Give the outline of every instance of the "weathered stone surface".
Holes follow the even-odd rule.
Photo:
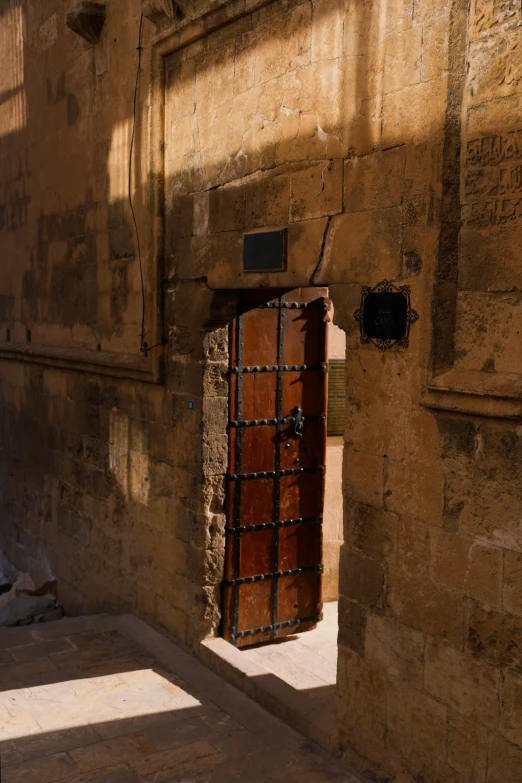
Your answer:
[[[428,81],[439,78],[442,74],[447,65],[449,58],[448,39],[449,41],[449,29],[447,9],[448,6],[440,3],[443,8],[440,16],[433,18],[433,23],[423,27],[422,65],[421,70],[421,75],[422,81]],[[436,10],[432,4],[431,10],[433,14],[436,14]],[[421,2],[421,6],[428,7],[429,4]],[[419,16],[422,12],[419,8]]]
[[[339,216],[333,219],[325,250],[325,273],[332,282],[379,282],[378,278],[386,277],[392,279],[398,275],[401,263],[400,242],[400,211],[397,207],[383,210],[377,210]]]
[[[430,566],[430,575],[439,583],[450,589],[462,592],[467,573],[471,541],[456,534],[452,534],[442,530],[432,530],[430,534],[430,547],[431,551]]]
[[[379,402],[370,401],[363,405],[357,400],[354,405],[349,398],[347,404],[347,426],[345,436],[345,440],[347,447],[364,450],[368,453],[378,455],[395,460],[401,460],[404,455],[404,416],[390,406],[384,406]]]
[[[344,757],[375,778],[401,783],[507,783],[520,777],[519,682],[522,607],[521,438],[521,149],[520,3],[513,0],[475,0],[471,4],[431,0],[350,1],[339,0],[151,1],[129,4],[113,0],[94,50],[43,3],[23,13],[12,2],[0,18],[0,249],[0,492],[2,499],[0,545],[21,565],[48,562],[68,610],[136,611],[190,646],[219,627],[227,453],[228,331],[241,289],[328,285],[336,322],[347,334],[347,423],[343,462],[344,541],[325,548],[325,566],[333,573],[340,548],[339,731]],[[412,326],[409,347],[382,352],[364,343],[354,316],[364,287],[386,279],[411,287],[412,305],[421,318]],[[242,273],[243,232],[288,227],[288,269],[275,273]],[[130,138],[133,142],[130,188],[137,230],[129,203]],[[141,70],[136,73],[141,8]],[[142,338],[155,347],[144,355]]]
[[[509,551],[505,553],[504,566],[504,585],[503,589],[504,609],[518,615],[522,615],[522,554]]]
[[[401,569],[416,576],[426,576],[428,572],[430,561],[429,553],[430,549],[430,538],[435,532],[431,529],[423,522],[406,517],[400,517],[396,560]]]
[[[448,719],[448,762],[463,778],[471,783],[485,783],[488,763],[487,730],[477,725],[476,721],[468,719],[450,711]]]
[[[290,191],[290,221],[306,220],[335,214],[342,211],[343,164],[341,160],[319,162],[312,167],[296,172],[291,176]]]
[[[387,148],[407,143],[417,143],[426,139],[439,131],[437,127],[441,120],[440,116],[435,108],[443,99],[445,77],[443,77],[434,81],[416,84],[397,92],[391,92],[385,96],[383,106],[383,142]]]
[[[339,651],[338,681],[342,691],[346,696],[346,706],[342,706],[341,739],[341,748],[354,748],[360,755],[369,759],[380,766],[385,760],[386,753],[385,749],[386,705],[382,697],[386,687],[386,677],[378,667],[368,664],[355,652],[341,647]],[[351,733],[356,738],[354,743]]]
[[[503,554],[501,550],[485,546],[479,543],[475,543],[470,550],[468,566],[464,587],[465,593],[479,602],[499,608],[502,600]],[[505,553],[507,557],[511,553]]]
[[[488,770],[488,783],[516,783],[520,775],[520,770],[522,762],[522,750],[518,747],[493,734],[490,739],[489,746],[489,756],[490,762]]]
[[[387,580],[387,601],[394,616],[405,624],[439,637],[456,647],[461,643],[463,628],[463,601],[462,597],[440,586],[428,579],[414,576],[394,569],[390,569]]]
[[[490,667],[463,656],[461,651],[432,637],[426,647],[425,682],[427,691],[443,703],[450,704],[456,712],[477,722],[494,729],[498,726],[499,712],[498,696],[500,680],[499,673]]]
[[[398,521],[396,515],[371,505],[366,505],[350,500],[345,503],[345,541],[352,547],[367,556],[382,562],[388,561],[394,562],[397,551]]]
[[[485,293],[473,291],[464,291],[459,294],[457,316],[457,329],[460,365],[466,369],[474,369],[487,372],[520,372],[521,368],[515,346],[521,318],[521,306],[520,297],[515,293],[511,294]],[[514,328],[506,334],[506,323],[510,323]]]
[[[382,567],[378,561],[364,556],[356,552],[348,552],[345,556],[346,567],[340,580],[340,594],[349,599],[357,602],[364,606],[374,606],[381,596],[384,584],[384,575]]]
[[[386,692],[387,712],[387,725],[392,733],[389,739],[393,747],[401,753],[408,747],[416,752],[411,755],[419,757],[423,760],[428,759],[432,764],[434,760],[444,761],[445,757],[446,741],[446,708],[431,697],[424,695],[407,683],[389,678]],[[414,764],[420,763],[415,759]],[[422,768],[422,760],[419,766]]]
[[[383,459],[375,456],[346,449],[343,464],[343,476],[345,496],[345,504],[353,501],[377,507],[383,507]]]
[[[503,678],[501,693],[501,711],[500,730],[504,737],[519,747],[522,747],[522,725],[521,721],[522,701],[522,681],[518,675],[510,673],[506,673]]]
[[[404,149],[400,147],[364,157],[355,157],[345,163],[345,173],[344,185],[345,189],[344,202],[346,212],[357,212],[376,209],[385,209],[400,206],[403,195],[403,183],[405,159]]]
[[[423,31],[421,27],[413,27],[404,32],[388,37],[385,43],[384,78],[384,93],[396,92],[421,81],[421,62],[423,51]]]
[[[519,667],[522,662],[522,623],[520,618],[515,616],[496,611],[483,609],[480,605],[474,605],[469,615],[467,633],[467,648],[474,657],[496,666]]]
[[[385,488],[385,500],[386,508],[397,513],[401,513],[437,526],[442,525],[443,497],[443,478],[440,472],[440,464],[424,464],[418,461],[402,461],[388,460]]]
[[[389,618],[370,615],[367,621],[365,639],[365,655],[368,661],[387,672],[390,676],[410,683],[413,687],[422,689],[423,675],[423,666],[425,639],[422,633],[406,626]]]
[[[446,529],[454,532],[458,531],[467,536],[480,538],[494,545],[510,550],[522,551],[522,541],[517,509],[519,504],[520,492],[515,480],[506,480],[503,476],[494,481],[480,472],[471,475],[463,473],[448,472],[445,476],[445,493],[444,525]],[[503,525],[497,524],[500,516],[505,520]]]
[[[367,617],[367,613],[365,607],[353,600],[349,600],[341,595],[339,598],[339,631],[338,642],[345,647],[352,650],[362,657],[365,653],[365,632]]]

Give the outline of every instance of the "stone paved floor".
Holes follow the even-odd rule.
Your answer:
[[[324,605],[323,618],[315,630],[300,634],[275,644],[242,650],[242,655],[257,663],[283,680],[298,691],[306,691],[308,696],[319,703],[335,715],[335,692],[337,669],[338,602],[331,602]]]
[[[0,630],[0,747],[3,783],[158,783],[165,780],[169,783],[261,783],[268,781],[307,783],[356,783],[355,779],[318,749],[147,626],[130,616],[116,618],[103,617],[68,619],[52,625]]]

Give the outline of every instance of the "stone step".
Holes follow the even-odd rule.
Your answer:
[[[337,727],[335,716],[331,711],[324,708],[306,692],[298,690],[221,638],[209,638],[200,643],[197,657],[210,669],[305,736],[332,754],[337,755],[338,747]]]

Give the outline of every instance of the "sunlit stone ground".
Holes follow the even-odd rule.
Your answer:
[[[132,616],[117,618],[103,617],[68,619],[52,625],[0,630],[0,739],[2,783],[158,783],[162,781],[184,783],[261,783],[268,781],[311,783],[353,783],[353,778],[310,743]]]

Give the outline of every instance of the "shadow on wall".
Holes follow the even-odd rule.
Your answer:
[[[208,275],[208,286],[221,288],[274,285],[275,277],[237,274],[243,231],[269,225],[290,224],[290,270],[302,283],[351,283],[354,289],[371,279],[416,277],[423,266],[410,263],[423,229],[435,228],[435,193],[423,184],[436,179],[438,150],[428,153],[429,142],[442,133],[441,107],[448,91],[445,62],[419,58],[423,25],[413,26],[405,4],[337,1],[297,3],[278,17],[282,4],[276,0],[257,15],[258,27],[223,27],[205,52],[168,56],[166,76],[165,171],[150,171],[146,146],[148,59],[144,57],[132,184],[141,236],[146,238],[148,192],[164,174],[166,201],[166,274],[191,279]],[[74,609],[131,609],[162,623],[187,640],[196,617],[206,632],[217,626],[217,594],[222,565],[223,485],[226,457],[226,330],[208,327],[217,296],[202,283],[177,283],[166,295],[166,389],[26,364],[4,363],[1,470],[8,551],[36,558],[45,550]],[[93,49],[63,27],[61,10],[12,3],[0,18],[9,63],[0,71],[19,74],[0,89],[1,96],[25,96],[25,113],[13,110],[10,131],[2,137],[2,161],[7,160],[1,238],[4,255],[17,261],[0,269],[0,311],[15,343],[24,343],[29,321],[33,345],[88,346],[136,354],[139,346],[141,298],[135,240],[126,192],[133,103],[139,2],[128,24],[119,27],[117,4],[110,5],[106,40]],[[149,273],[153,255],[145,240],[143,258]],[[352,302],[338,292],[347,319]],[[23,38],[20,13],[26,17],[27,38]],[[67,51],[63,62],[57,54],[62,41]],[[149,314],[158,292],[149,292]],[[151,32],[147,26],[143,45],[149,47]],[[432,102],[418,87],[427,83]],[[343,322],[351,339],[357,331]],[[22,278],[13,282],[15,266]]]
[[[6,362],[1,394],[4,409],[1,459],[7,549],[18,563],[47,556],[58,576],[70,610],[132,609],[178,629],[182,639],[196,600],[205,606],[202,583],[214,594],[221,577],[219,552],[213,553],[208,531],[221,531],[223,450],[215,455],[211,496],[198,480],[203,452],[211,451],[208,441],[200,442],[204,361],[213,380],[213,403],[222,412],[226,402],[226,338],[219,330],[204,339],[213,294],[196,284],[192,295],[166,299],[169,330],[168,391],[29,364]],[[0,270],[2,333],[16,344],[26,344],[29,326],[32,346],[84,347],[138,353],[141,307],[135,237],[127,197],[127,184],[135,73],[139,2],[127,25],[115,27],[118,9],[109,8],[105,38],[94,48],[65,28],[61,5],[41,6],[12,2],[0,15],[3,61],[0,95],[3,102],[2,168],[4,183],[0,216],[2,250],[13,262]],[[316,185],[327,189],[328,166],[342,172],[342,159],[351,149],[336,131],[355,85],[345,77],[336,56],[342,50],[344,29],[335,18],[342,3],[330,3],[318,12],[318,51],[330,37],[332,64],[314,72],[310,27],[310,2],[291,10],[272,70],[270,44],[282,34],[278,19],[231,41],[238,50],[198,57],[192,115],[207,129],[207,144],[195,154],[181,120],[166,127],[178,127],[176,146],[187,144],[185,164],[167,162],[168,235],[183,241],[189,233],[190,254],[178,241],[167,272],[198,274],[192,250],[208,230],[210,251],[198,260],[203,271],[217,244],[222,262],[230,239],[237,243],[244,228],[273,222],[272,204],[283,205],[288,221],[289,177],[258,178],[258,169],[322,159]],[[143,58],[131,186],[147,265],[152,264],[146,229],[146,194],[158,173],[148,171],[148,153],[143,142],[148,120],[148,59]],[[257,106],[241,120],[251,127],[239,149],[231,136],[246,91],[230,97],[231,116],[224,127],[218,122],[224,108],[213,85],[231,59],[239,62],[236,84],[265,83],[246,90]],[[253,187],[239,185],[239,217],[227,231],[229,191],[225,186],[209,193],[209,212],[201,218],[178,211],[194,198],[189,176],[198,157],[201,188],[253,175]],[[191,77],[177,71],[176,54],[168,65],[180,94],[167,93],[168,111],[185,113],[183,101]],[[272,98],[269,81],[284,76],[301,82],[290,109],[275,82]],[[362,137],[370,134],[369,116],[352,110],[347,126],[356,122]],[[294,195],[294,219],[302,219],[309,197]],[[358,81],[363,75],[360,57],[349,58]],[[362,29],[363,8],[355,4],[353,25]],[[322,95],[321,119],[314,119],[315,93]],[[187,399],[196,399],[197,412],[188,414]],[[255,52],[254,72],[244,58]],[[327,195],[320,212],[333,211]],[[173,205],[174,194],[186,191],[188,195]],[[144,46],[149,46],[150,28],[144,27]],[[156,294],[146,294],[149,314]],[[303,66],[302,76],[289,72]],[[336,98],[323,99],[329,89]]]
[[[379,74],[369,40],[371,27],[377,36],[380,22],[370,25],[368,9],[355,2],[344,19],[344,2],[317,3],[313,16],[311,3],[299,3],[280,16],[275,14],[276,3],[263,11],[263,23],[251,30],[232,32],[230,40],[209,36],[211,46],[199,55],[184,58],[184,49],[166,58],[165,174],[166,178],[166,257],[169,274],[171,264],[179,277],[208,276],[212,287],[266,286],[280,282],[274,277],[241,273],[242,231],[289,223],[289,263],[302,286],[310,282],[326,242],[331,217],[343,211],[343,159],[372,151],[380,125],[368,96],[379,87]]]
[[[95,48],[66,28],[63,4],[53,3],[41,6],[23,2],[6,3],[0,18],[1,57],[0,100],[2,107],[2,193],[0,197],[0,241],[21,276],[13,277],[14,267],[5,270],[1,281],[0,342],[5,341],[7,327],[13,344],[25,344],[30,326],[33,344],[51,346],[138,352],[141,327],[141,286],[134,225],[128,202],[129,176],[129,152],[133,123],[133,101],[140,3],[124,24],[113,30],[116,17],[109,13],[106,36]],[[145,240],[144,185],[148,180],[142,138],[144,124],[140,112],[136,122],[131,189],[142,236]],[[148,312],[153,299],[147,291]],[[144,102],[146,84],[140,98]],[[147,81],[146,67],[142,77]]]
[[[94,48],[66,28],[63,3],[39,5],[23,2],[4,3],[0,18],[0,59],[1,151],[0,239],[3,255],[11,261],[0,270],[0,344],[27,345],[35,352],[73,349],[108,350],[139,354],[142,298],[135,232],[128,202],[130,146],[140,3],[135,3],[135,13],[114,31],[115,16],[109,15],[106,38]],[[157,390],[68,371],[66,360],[62,369],[5,361],[2,374],[2,416],[3,534],[13,558],[22,563],[48,560],[57,574],[67,609],[137,607],[137,573],[145,580],[157,553],[146,550],[148,493],[146,424],[165,424]],[[142,130],[143,123],[138,113],[134,142],[134,162],[130,184],[141,235],[145,237]],[[142,544],[128,547],[137,516],[142,519]],[[147,312],[151,312],[152,293],[146,292]],[[134,506],[134,519],[126,506]]]

